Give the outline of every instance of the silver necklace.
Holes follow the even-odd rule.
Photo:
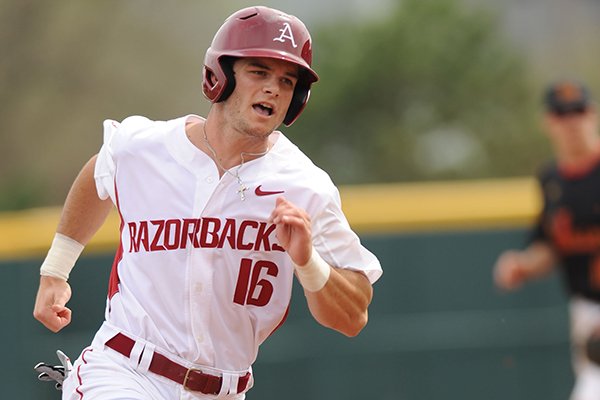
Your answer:
[[[206,123],[205,122],[203,126],[203,131],[204,137],[203,139],[213,156],[213,158],[218,167],[222,172],[231,176],[236,180],[238,184],[238,188],[237,192],[240,196],[241,201],[244,201],[246,197],[244,192],[249,189],[244,183],[241,178],[239,174],[240,170],[243,166],[245,162],[244,156],[254,156],[259,157],[267,154],[270,149],[269,145],[267,145],[267,149],[263,152],[258,153],[246,152],[241,152],[240,155],[241,160],[240,164],[233,173],[230,169],[225,168],[221,163],[214,149],[210,143],[208,139],[205,127]]]

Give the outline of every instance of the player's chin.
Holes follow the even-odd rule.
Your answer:
[[[283,119],[279,120],[271,119],[267,120],[257,119],[253,125],[252,136],[259,137],[263,137],[263,138],[267,137],[283,123]]]

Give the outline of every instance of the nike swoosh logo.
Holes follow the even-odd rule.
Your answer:
[[[283,190],[279,191],[265,191],[261,189],[262,185],[259,185],[255,190],[255,194],[258,196],[266,196],[280,194],[284,193],[284,191]]]

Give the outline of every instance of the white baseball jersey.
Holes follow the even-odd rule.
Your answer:
[[[274,132],[276,142],[266,155],[246,163],[237,171],[245,186],[245,201],[241,200],[236,179],[228,174],[221,176],[213,160],[189,141],[185,132],[186,121],[202,118],[191,115],[168,121],[153,121],[139,116],[129,117],[121,123],[109,120],[104,122],[104,144],[96,160],[95,178],[99,195],[103,200],[110,196],[117,207],[122,220],[119,250],[111,274],[106,312],[106,324],[133,337],[138,337],[192,363],[229,371],[247,371],[256,358],[259,345],[284,321],[291,297],[294,269],[290,258],[277,241],[273,225],[268,220],[278,196],[282,196],[306,210],[312,219],[313,244],[321,256],[331,265],[363,271],[372,283],[382,274],[380,263],[374,255],[363,247],[342,213],[338,191],[326,173],[317,167],[280,132]]]

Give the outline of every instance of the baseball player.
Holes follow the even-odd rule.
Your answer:
[[[558,264],[570,299],[571,335],[576,382],[570,400],[590,400],[600,398],[600,366],[591,361],[586,350],[598,351],[589,341],[600,326],[600,137],[598,133],[598,116],[587,89],[579,83],[568,81],[560,81],[550,86],[545,95],[546,113],[545,120],[548,136],[555,150],[556,160],[543,167],[539,176],[544,206],[537,225],[533,229],[528,247],[522,251],[510,250],[500,254],[495,267],[495,279],[498,286],[505,289],[515,289],[527,280],[544,276]]]
[[[121,121],[104,121],[104,145],[83,168],[69,191],[54,240],[41,267],[40,283],[33,316],[55,333],[71,322],[71,311],[65,306],[71,295],[68,276],[83,248],[104,221],[114,203],[121,217],[120,240],[109,281],[105,320],[91,343],[78,357],[63,382],[63,399],[242,399],[253,384],[252,368],[260,344],[284,322],[289,307],[294,274],[303,287],[310,311],[319,324],[353,337],[366,325],[373,284],[383,273],[378,259],[362,245],[342,213],[338,191],[327,174],[317,167],[277,128],[282,124],[291,125],[304,109],[317,74],[312,70],[312,41],[304,24],[295,17],[267,7],[249,7],[234,13],[222,24],[206,53],[203,74],[203,93],[213,103],[207,117],[188,115],[166,121],[155,121],[136,115]]]

